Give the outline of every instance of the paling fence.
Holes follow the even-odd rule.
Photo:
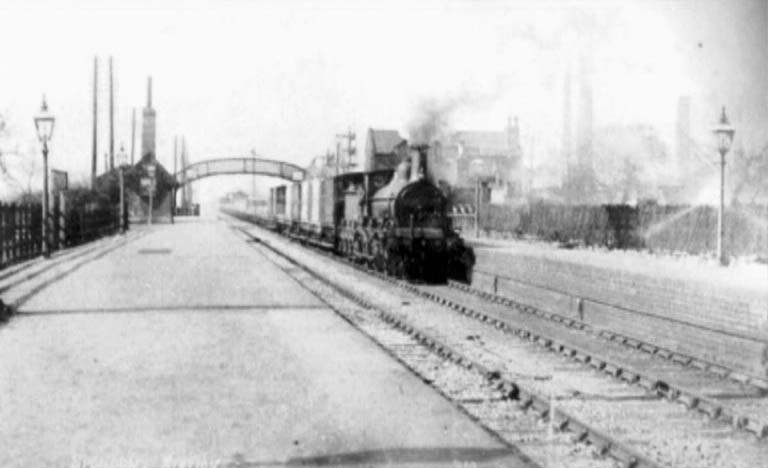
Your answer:
[[[116,232],[120,229],[119,205],[97,201],[84,202],[63,194],[60,196],[52,197],[48,222],[48,244],[51,251],[84,243]],[[38,203],[26,204],[16,204],[0,203],[0,269],[10,265],[42,254],[42,205]]]
[[[479,231],[481,235],[501,237],[531,237],[542,240],[581,245],[623,249],[642,249],[693,254],[707,254],[715,251],[717,240],[717,208],[709,206],[641,204],[637,206],[623,205],[572,205],[537,203],[517,206],[485,205],[481,207],[479,215]],[[756,255],[768,259],[768,205],[742,205],[726,207],[724,221],[726,234],[723,241],[729,255],[744,256]],[[474,213],[452,213],[454,226],[459,226],[465,235],[474,235]]]

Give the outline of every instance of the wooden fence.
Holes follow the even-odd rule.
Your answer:
[[[717,223],[717,209],[707,206],[670,206],[647,204],[637,206],[619,205],[598,205],[582,206],[538,203],[513,207],[509,206],[485,205],[481,207],[479,219],[479,231],[481,235],[495,237],[531,237],[549,241],[627,249],[650,249],[655,251],[684,252],[690,254],[710,254],[716,249]],[[726,230],[725,244],[728,255],[768,257],[768,206],[761,205],[727,206],[724,218]],[[453,222],[468,236],[473,236],[474,214],[453,213]]]
[[[48,244],[50,251],[85,243],[116,232],[119,228],[119,206],[114,206],[95,203],[87,203],[81,206],[67,206],[66,196],[53,197],[48,220]],[[0,203],[0,269],[21,261],[43,254],[42,229],[42,204],[8,204]]]
[[[41,205],[33,204],[0,204],[0,268],[12,263],[30,258],[42,254],[41,234],[42,226],[42,214]]]

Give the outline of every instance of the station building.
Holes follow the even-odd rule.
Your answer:
[[[509,122],[506,131],[471,131],[461,130],[452,132],[432,142],[430,146],[430,157],[432,175],[438,184],[460,189],[473,187],[478,181],[488,188],[492,202],[503,203],[523,197],[524,176],[518,123],[516,119]]]

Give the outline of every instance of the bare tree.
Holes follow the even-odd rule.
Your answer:
[[[18,191],[27,196],[32,194],[32,182],[34,178],[40,171],[40,164],[37,158],[26,158],[19,149],[18,145],[14,142],[12,137],[13,133],[10,128],[4,116],[0,113],[0,181],[10,186],[14,186]]]
[[[3,146],[4,141],[7,134],[5,118],[0,113],[0,175],[4,177],[7,175],[6,155],[6,151]]]
[[[768,192],[765,182],[768,178],[768,142],[759,150],[745,150],[742,148],[734,152],[733,160],[731,170],[731,177],[733,181],[733,189],[731,195],[731,200],[732,204],[738,204],[743,202],[750,203],[754,203],[762,196],[768,196]]]

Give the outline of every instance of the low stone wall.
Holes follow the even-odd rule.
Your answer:
[[[768,297],[754,292],[725,287],[714,288],[709,284],[664,277],[663,272],[656,276],[591,265],[586,265],[525,254],[482,249],[477,252],[478,259],[473,286],[535,306],[542,309],[582,320],[597,328],[604,328],[757,375],[765,376],[768,364]]]

